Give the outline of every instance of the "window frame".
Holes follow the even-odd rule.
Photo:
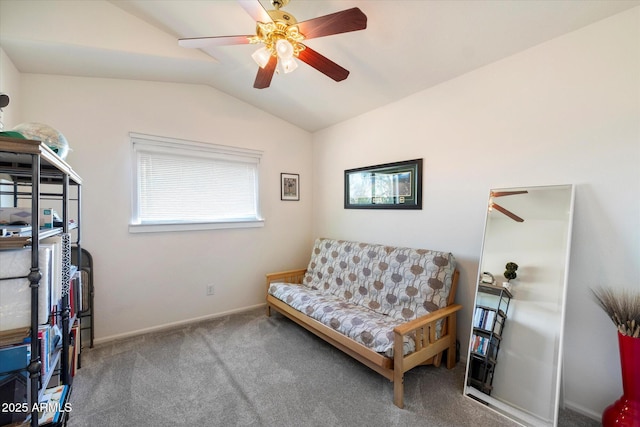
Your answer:
[[[129,136],[131,149],[132,173],[131,180],[131,213],[129,223],[129,233],[206,230],[215,229],[246,228],[264,227],[264,219],[261,214],[260,195],[260,165],[263,151],[215,144],[130,132]],[[202,157],[221,160],[239,161],[243,163],[255,164],[256,170],[255,185],[256,191],[255,196],[256,216],[251,218],[230,218],[208,221],[162,221],[144,222],[140,220],[139,161],[139,156],[141,152],[175,155],[190,155],[197,154]]]

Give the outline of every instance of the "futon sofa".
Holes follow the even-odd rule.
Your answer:
[[[402,409],[404,393],[403,382],[404,373],[418,365],[433,364],[438,367],[446,350],[447,368],[454,368],[456,361],[456,314],[462,307],[454,302],[458,276],[453,255],[446,252],[319,238],[314,243],[308,268],[267,274],[267,316],[274,310],[289,318],[385,377],[394,383],[393,403]]]

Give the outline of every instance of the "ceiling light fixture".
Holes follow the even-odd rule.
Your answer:
[[[284,73],[288,73],[296,69],[298,65],[295,59],[305,47],[301,42],[305,39],[304,35],[300,33],[297,24],[297,20],[290,14],[280,11],[280,7],[286,6],[289,0],[272,0],[272,4],[276,9],[267,12],[273,21],[268,23],[257,22],[256,29],[256,36],[249,37],[249,42],[253,44],[261,43],[265,45],[253,53],[252,57],[261,68],[265,68],[271,59],[271,57],[277,58],[280,67]]]
[[[252,55],[259,66],[253,87],[257,89],[269,88],[274,73],[289,73],[298,67],[298,59],[337,82],[345,80],[349,76],[349,71],[301,42],[305,40],[366,29],[368,17],[357,7],[299,22],[291,15],[279,9],[289,4],[289,0],[270,0],[275,10],[266,10],[259,0],[236,0],[256,22],[256,30],[254,35],[215,36],[205,37],[183,38],[178,40],[179,45],[188,48],[201,48],[217,46],[248,44],[262,44]]]

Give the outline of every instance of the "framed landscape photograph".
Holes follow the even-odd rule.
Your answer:
[[[345,170],[344,183],[344,209],[422,209],[422,159],[411,160]]]
[[[299,174],[281,173],[281,200],[286,201],[300,201],[299,186]]]

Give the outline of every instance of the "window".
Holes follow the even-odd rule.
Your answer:
[[[130,132],[133,154],[133,187],[132,220],[129,228],[131,232],[173,231],[221,228],[261,227],[263,223],[259,208],[259,167],[262,151],[253,150],[139,134]]]

